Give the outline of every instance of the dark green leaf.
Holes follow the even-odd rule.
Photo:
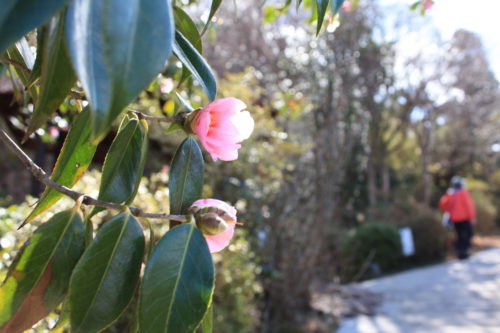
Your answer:
[[[106,156],[102,171],[102,175],[98,199],[109,202],[124,204],[130,204],[133,200],[137,192],[141,178],[143,174],[146,159],[147,147],[147,123],[143,122],[141,123],[136,119],[129,119],[126,123],[120,130],[116,136]],[[104,209],[100,207],[95,207],[92,213],[92,215]]]
[[[202,86],[210,101],[214,100],[217,92],[217,88],[214,74],[209,66],[197,50],[178,30],[175,34],[174,52],[179,59],[189,70],[199,82]]]
[[[332,10],[334,14],[334,15],[338,13],[343,4],[344,0],[332,0]]]
[[[68,187],[72,187],[81,177],[89,165],[95,153],[96,147],[90,143],[90,111],[86,109],[79,113],[76,117],[66,138],[58,158],[51,176],[51,180]],[[37,216],[47,210],[64,195],[51,188],[46,188],[37,204],[35,208],[24,222],[24,224],[29,222]]]
[[[69,56],[67,52],[66,44],[64,36],[64,11],[61,14],[51,19],[46,30],[46,34],[43,51],[43,55],[37,55],[42,57],[40,92],[39,98],[36,103],[34,112],[26,133],[26,137],[44,124],[65,99],[67,95],[76,81],[76,77],[70,62]]]
[[[184,224],[176,227],[164,235],[154,250],[146,267],[141,288],[139,309],[140,313],[140,331],[145,333],[168,332],[182,333],[194,331],[204,316],[210,304],[214,288],[214,269],[211,255],[205,240],[199,230],[191,224]]]
[[[174,14],[176,29],[182,33],[186,38],[197,50],[202,55],[202,45],[201,36],[195,24],[189,16],[188,14],[178,7],[174,7]],[[181,76],[178,83],[179,87],[191,74],[188,68],[183,64]]]
[[[14,261],[5,280],[0,289],[0,332],[22,332],[30,327],[59,305],[66,294],[72,270],[83,252],[84,248],[84,230],[81,216],[73,210],[69,210],[57,214],[37,229],[31,238],[23,247]]]
[[[181,214],[185,212],[193,202],[201,197],[203,185],[203,181],[204,163],[202,153],[196,141],[192,137],[188,137],[181,143],[174,156],[170,170],[169,182],[170,214]]]
[[[70,283],[69,299],[71,311],[70,315],[71,327],[71,332],[91,333],[100,331],[112,323],[125,309],[133,297],[139,278],[140,269],[145,247],[144,235],[140,226],[134,217],[126,213],[122,213],[109,220],[100,230],[91,244],[86,250],[74,270]]]
[[[7,48],[18,40],[27,33],[45,22],[53,15],[63,7],[68,0],[3,0],[1,4],[0,17],[0,54],[2,54]]]
[[[210,9],[209,16],[206,23],[204,28],[203,29],[201,34],[203,35],[206,31],[208,28],[211,21],[213,17],[217,11],[222,1],[223,0],[212,0],[211,8]]]
[[[317,29],[316,34],[318,35],[321,29],[326,12],[328,7],[329,1],[330,0],[316,0],[317,12]],[[337,0],[332,0],[335,1]]]
[[[74,0],[68,7],[66,31],[67,29],[68,46],[74,67],[85,91],[92,110],[93,139],[97,141],[106,134],[112,123],[125,107],[139,95],[163,68],[171,53],[174,34],[174,25],[170,1],[160,0],[125,0],[121,1],[105,0],[98,1]]]

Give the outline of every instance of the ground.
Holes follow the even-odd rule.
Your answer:
[[[500,247],[474,253],[469,259],[461,261],[453,260],[440,264],[412,270],[386,277],[360,283],[356,286],[364,290],[380,294],[382,298],[381,304],[377,308],[374,316],[360,315],[353,318],[344,319],[337,333],[413,333],[426,332],[453,333],[500,332]]]

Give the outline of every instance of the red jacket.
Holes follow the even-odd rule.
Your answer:
[[[450,213],[450,218],[452,222],[456,222],[469,221],[475,222],[476,218],[476,213],[474,205],[470,195],[468,191],[463,189],[450,193],[446,193],[440,200],[439,205],[442,211]]]

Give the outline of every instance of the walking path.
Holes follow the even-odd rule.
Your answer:
[[[475,253],[468,260],[460,261],[453,261],[424,268],[416,269],[391,276],[363,282],[356,286],[371,291],[381,293],[384,298],[374,317],[362,316],[345,319],[336,333],[491,333],[500,333],[500,247]]]

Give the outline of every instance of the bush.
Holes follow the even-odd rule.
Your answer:
[[[383,221],[392,225],[398,228],[408,227],[412,230],[415,248],[415,254],[405,259],[405,263],[410,264],[423,264],[435,262],[444,259],[447,253],[449,241],[452,234],[452,229],[443,227],[441,220],[441,213],[425,205],[414,202],[397,202],[389,205],[372,207],[368,213],[368,221]]]
[[[393,226],[383,223],[367,223],[348,232],[346,240],[342,247],[341,253],[342,255],[342,278],[347,281],[360,278],[368,278],[378,274],[378,270],[382,273],[387,273],[392,271],[400,265],[401,259],[401,246],[398,229]],[[369,266],[373,269],[368,270]]]
[[[476,208],[477,218],[477,223],[474,228],[475,232],[482,234],[490,234],[498,230],[498,227],[496,223],[498,216],[498,212],[495,203],[495,191],[497,191],[495,177],[494,178],[491,184],[475,179],[468,179],[467,184]]]

